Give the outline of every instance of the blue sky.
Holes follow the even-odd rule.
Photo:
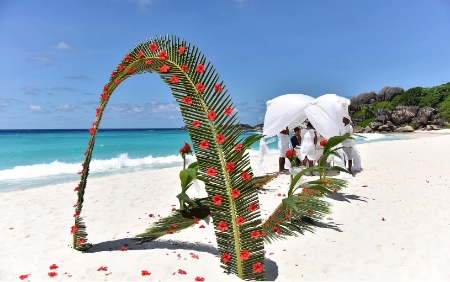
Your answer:
[[[197,1],[129,0],[83,0],[71,1],[49,0],[0,0],[0,129],[73,128],[89,128],[94,120],[99,95],[113,70],[128,51],[141,42],[157,35],[174,34],[197,46],[213,65],[224,80],[238,110],[241,123],[256,124],[263,122],[266,101],[283,94],[298,93],[314,96],[331,93],[350,98],[363,92],[378,91],[384,86],[399,86],[404,88],[439,85],[450,81],[450,1],[444,0],[354,0],[310,1],[220,0]],[[178,127],[183,125],[179,111],[170,90],[156,74],[142,74],[133,77],[121,84],[111,97],[100,128],[147,128]]]

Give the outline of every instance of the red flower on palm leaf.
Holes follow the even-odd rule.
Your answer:
[[[253,264],[253,272],[256,273],[261,273],[263,271],[263,267],[261,263],[259,262],[255,262],[257,263]]]
[[[101,94],[100,99],[101,100],[107,100],[108,96],[109,98],[108,94]]]
[[[99,116],[101,112],[102,109],[99,107],[97,108],[96,109],[96,116]]]
[[[138,54],[138,59],[141,59],[144,55],[144,53],[141,49]]]
[[[220,145],[225,141],[225,137],[221,134],[217,134],[216,137],[216,143]]]
[[[253,231],[252,231],[250,235],[251,235],[251,238],[256,239],[258,239],[260,235],[259,231],[257,230]]]
[[[132,59],[130,55],[128,54],[127,54],[124,59],[127,63],[128,62]]]
[[[83,244],[85,241],[83,238],[79,238],[77,241],[77,245],[79,246]]]
[[[204,92],[206,88],[204,84],[200,83],[199,82],[196,86],[196,89],[201,93],[203,93]]]
[[[202,140],[200,143],[199,147],[203,149],[207,149],[209,148],[209,144],[208,144],[207,140]]]
[[[230,115],[232,113],[233,109],[230,107],[229,107],[225,109],[224,114],[226,115]]]
[[[231,260],[231,255],[228,253],[224,253],[221,258],[222,260],[222,262],[227,263]]]
[[[227,172],[232,173],[230,172],[234,171],[235,167],[235,163],[233,162],[229,162],[226,164],[226,168]]]
[[[216,117],[216,115],[214,111],[212,110],[208,112],[208,118],[210,121],[214,121]]]
[[[160,72],[163,73],[167,73],[170,69],[171,68],[167,65],[162,65],[164,66],[160,67]]]
[[[78,217],[79,215],[78,211],[77,213],[76,211],[73,216],[74,217]]]
[[[182,55],[184,53],[185,49],[185,47],[184,46],[180,46],[180,48],[178,50],[179,55]]]
[[[214,205],[218,205],[218,206],[222,205],[222,200],[223,200],[221,196],[217,195],[216,195],[212,197],[212,202],[213,200]]]
[[[134,68],[130,68],[128,71],[128,74],[134,74],[135,73],[135,69]]]
[[[239,196],[241,192],[236,188],[233,189],[231,194],[232,198],[237,199]]]
[[[194,120],[193,122],[193,126],[195,127],[199,127],[200,126],[200,122],[198,120]]]
[[[250,204],[248,209],[251,211],[255,211],[259,209],[258,205],[256,204]]]
[[[162,60],[166,60],[168,59],[166,51],[160,51],[159,56],[160,59]]]
[[[152,64],[152,60],[146,60],[145,63],[147,65],[151,65]]]
[[[240,253],[240,258],[243,260],[248,260],[251,255],[249,251],[247,250],[245,250]]]
[[[175,84],[179,82],[179,77],[177,76],[172,76],[170,79],[172,84],[173,82]]]
[[[203,64],[198,64],[196,67],[196,72],[199,73],[204,73],[205,69]]]
[[[78,230],[78,227],[76,226],[72,226],[71,229],[71,234],[72,234]]]
[[[158,48],[158,46],[154,43],[152,43],[149,47],[149,48],[151,52],[155,52]]]
[[[265,231],[262,231],[261,234],[263,237],[266,237],[267,235]]]
[[[188,65],[182,65],[181,69],[183,72],[187,72],[188,70]]]
[[[187,97],[182,98],[182,100],[185,104],[190,105],[194,102],[193,101],[191,97],[189,96],[185,96]]]
[[[95,129],[93,126],[89,131],[91,136],[95,133]]]
[[[248,180],[247,181],[251,179],[251,175],[249,173],[245,172],[241,174],[241,178],[244,180]]]
[[[206,170],[206,172],[207,174],[213,177],[215,177],[217,173],[218,172],[214,169],[210,167]]]
[[[273,227],[272,230],[272,232],[280,234],[281,233],[281,229],[277,227]]]
[[[220,93],[224,90],[223,89],[220,84],[216,84],[214,87],[215,91],[219,93]]]
[[[225,222],[222,221],[218,223],[218,229],[223,232],[227,230],[228,230],[229,227],[228,226]]]
[[[241,225],[245,223],[246,222],[245,218],[241,216],[241,217],[236,218],[236,221],[237,225]]]
[[[325,147],[327,143],[327,140],[323,140],[322,141],[321,140],[319,144],[321,144],[319,145]]]
[[[111,77],[114,77],[117,73],[118,72],[114,70],[111,74]]]
[[[108,85],[105,85],[103,89],[103,92],[107,92],[108,90]]]
[[[121,71],[123,71],[126,67],[123,65],[119,65],[118,69]]]
[[[84,154],[85,156],[89,153],[89,149],[85,151]]]
[[[234,148],[234,150],[239,151],[239,152],[242,151],[243,145],[241,144],[237,144]]]
[[[308,214],[311,215],[313,214],[313,211],[312,210],[308,210]]]

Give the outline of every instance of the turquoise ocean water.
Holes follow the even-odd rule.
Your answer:
[[[0,192],[4,192],[38,187],[72,181],[78,181],[80,177],[77,173],[81,168],[81,164],[84,160],[84,155],[90,136],[88,130],[0,130]],[[167,167],[182,166],[182,161],[179,152],[185,141],[191,144],[187,131],[176,129],[100,129],[98,133],[90,167],[90,178],[141,170],[156,169]],[[407,136],[384,134],[366,134],[367,139],[359,138],[355,142],[362,143],[384,141],[408,138]],[[277,139],[274,137],[266,139],[269,147],[269,154],[277,154]],[[250,151],[250,156],[257,156],[259,143],[253,145]],[[258,132],[254,131],[244,131],[244,137]]]

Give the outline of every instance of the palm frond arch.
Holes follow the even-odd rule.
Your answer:
[[[85,153],[86,157],[80,172],[81,178],[77,188],[78,198],[75,208],[75,223],[70,230],[73,234],[72,248],[82,251],[89,249],[92,245],[87,242],[86,227],[82,217],[82,210],[90,163],[97,133],[104,111],[111,96],[118,85],[131,76],[146,72],[156,72],[170,88],[180,107],[181,113],[196,153],[200,174],[204,179],[209,199],[218,196],[222,198],[221,205],[211,204],[210,209],[214,220],[215,232],[223,268],[235,274],[242,279],[265,280],[264,261],[264,246],[262,237],[252,238],[251,232],[262,231],[260,210],[254,208],[259,203],[248,155],[245,146],[241,149],[243,140],[237,114],[233,112],[234,107],[225,85],[220,79],[212,64],[199,52],[198,48],[177,37],[176,36],[155,37],[137,46],[128,53],[113,72],[100,97],[100,104],[96,111],[96,118],[90,131],[91,136]],[[232,198],[232,189],[237,189],[241,192],[238,198]]]

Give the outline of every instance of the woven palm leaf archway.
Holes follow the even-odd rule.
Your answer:
[[[81,179],[77,188],[78,198],[75,208],[75,223],[71,230],[73,236],[72,247],[83,252],[93,246],[88,243],[86,227],[82,217],[82,210],[90,163],[93,151],[96,135],[105,109],[111,96],[118,85],[131,76],[147,72],[156,72],[170,88],[180,107],[181,113],[195,150],[199,168],[199,173],[205,181],[205,187],[210,199],[218,195],[221,199],[221,205],[211,205],[210,210],[214,219],[215,233],[221,258],[222,266],[242,279],[265,280],[264,261],[264,243],[262,237],[254,238],[250,236],[251,232],[258,231],[261,227],[261,218],[259,209],[249,207],[250,205],[259,206],[248,154],[242,137],[237,115],[233,111],[234,107],[223,81],[219,81],[219,77],[214,68],[199,51],[196,47],[175,36],[166,36],[153,38],[137,46],[128,53],[113,72],[100,97],[100,104],[96,111],[96,118],[90,130],[91,137],[85,155],[85,160],[80,171]],[[231,192],[237,188],[240,192],[239,198],[233,198]]]

